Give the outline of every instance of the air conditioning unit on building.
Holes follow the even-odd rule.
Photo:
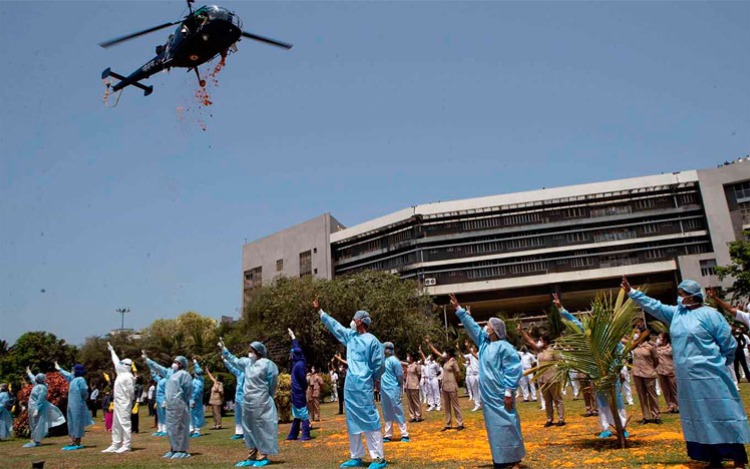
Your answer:
[[[436,284],[437,283],[435,278],[424,278],[424,285],[427,286],[435,286]]]

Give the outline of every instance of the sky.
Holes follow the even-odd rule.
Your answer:
[[[98,48],[97,42],[180,18],[186,5],[179,1],[1,2],[0,11],[0,339],[11,343],[26,331],[46,330],[74,344],[121,326],[117,308],[131,308],[124,325],[137,329],[190,310],[213,317],[238,316],[242,298],[241,245],[329,211],[347,227],[416,204],[710,167],[750,153],[750,2],[468,2],[230,1],[219,3],[241,16],[246,30],[295,44],[291,52],[243,39],[210,89],[213,105],[203,108],[195,101],[196,77],[179,68],[150,78],[155,93],[145,98],[138,89],[126,88],[116,108],[104,107],[101,71],[107,67],[126,75],[147,61],[171,31],[163,30],[108,49]]]

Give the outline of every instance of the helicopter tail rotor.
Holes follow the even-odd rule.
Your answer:
[[[244,37],[268,44],[283,48],[289,50],[294,46],[291,44],[287,43],[262,36],[247,32],[243,31],[241,36]]]

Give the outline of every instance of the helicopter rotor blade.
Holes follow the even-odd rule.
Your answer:
[[[181,20],[178,21],[165,23],[158,26],[153,27],[134,33],[115,38],[98,44],[102,47],[106,48],[134,38],[172,26],[179,24],[183,21]]]
[[[251,39],[262,42],[279,47],[289,50],[294,46],[288,43],[283,42],[272,39],[243,31],[241,36]]]

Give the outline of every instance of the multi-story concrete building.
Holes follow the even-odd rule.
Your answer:
[[[245,246],[243,261],[246,280],[252,269],[266,264],[259,261],[279,254],[260,255],[266,242],[292,256],[309,237],[328,240],[327,270],[317,270],[320,276],[329,278],[368,269],[383,270],[420,281],[438,303],[447,302],[447,293],[454,292],[479,315],[498,312],[536,314],[548,308],[552,291],[561,293],[567,307],[585,309],[597,290],[617,287],[621,275],[631,276],[633,285],[648,284],[649,294],[672,301],[680,278],[692,278],[705,285],[720,285],[712,268],[729,263],[727,243],[739,238],[743,229],[750,229],[750,158],[713,169],[682,172],[446,202],[418,205],[348,228],[317,222],[318,235],[302,230],[302,224]]]

